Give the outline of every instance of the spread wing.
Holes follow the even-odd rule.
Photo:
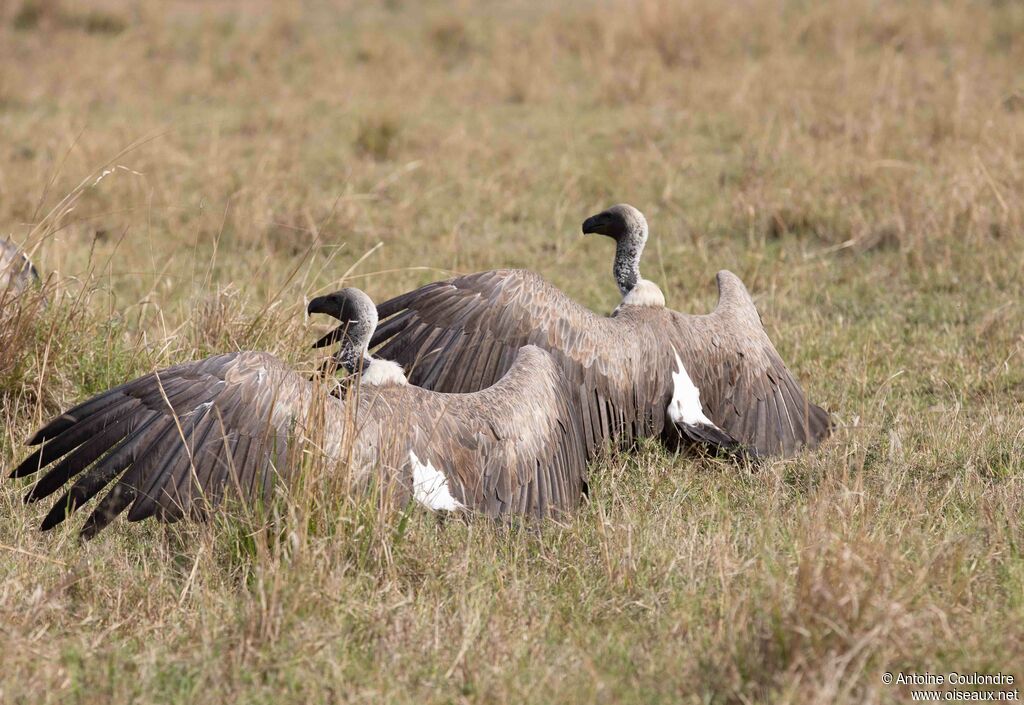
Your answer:
[[[799,383],[784,363],[765,331],[750,295],[738,277],[724,269],[717,276],[720,300],[714,312],[703,316],[693,316],[672,312],[672,325],[669,331],[669,340],[698,390],[705,414],[731,436],[760,455],[791,455],[802,447],[815,448],[831,431],[829,414],[819,406],[810,402]]]
[[[408,386],[386,388],[366,397],[360,408],[359,445],[380,442],[374,453],[382,461],[389,454],[384,444],[395,446],[392,463],[403,467],[400,476],[418,501],[434,508],[453,508],[448,498],[465,508],[493,517],[519,513],[536,517],[555,516],[577,507],[585,491],[587,453],[581,423],[574,409],[568,383],[551,354],[530,345],[520,350],[510,370],[495,385],[476,393],[445,394]],[[440,473],[444,477],[432,486],[431,473]]]
[[[225,354],[155,372],[97,395],[46,424],[28,443],[39,447],[11,473],[14,478],[46,470],[26,496],[26,501],[39,501],[70,485],[45,518],[41,528],[50,529],[113,483],[81,529],[84,537],[92,537],[131,505],[127,518],[134,521],[153,516],[172,521],[188,514],[201,516],[231,491],[248,501],[267,492],[276,478],[287,473],[289,445],[310,410],[311,384],[270,354],[253,352]],[[340,407],[341,402],[332,398],[327,404]]]
[[[579,356],[582,364],[589,365],[598,357],[605,319],[577,303],[536,274],[527,270],[495,270],[468,275],[430,284],[378,305],[378,314],[382,320],[371,340],[371,348],[379,345],[378,355],[398,362],[404,366],[413,384],[440,391],[459,392],[477,391],[494,383],[509,369],[520,347],[531,343],[547,349],[570,350]]]
[[[475,394],[440,394],[404,385],[357,389],[355,419],[347,418],[346,401],[315,392],[310,383],[270,354],[245,352],[222,355],[152,373],[97,395],[48,423],[28,443],[39,447],[11,473],[15,477],[44,473],[26,494],[26,501],[38,501],[64,489],[43,522],[42,529],[52,528],[106,489],[82,528],[83,537],[92,537],[128,508],[128,519],[203,517],[230,492],[248,503],[266,495],[276,480],[287,480],[299,438],[316,438],[305,430],[323,428],[320,450],[340,458],[343,430],[354,420],[353,458],[363,481],[375,470],[387,481],[398,483],[431,508],[467,508],[492,516],[516,513],[544,517],[576,507],[584,491],[587,456],[581,428],[570,404],[570,389],[549,353],[527,346],[500,383]],[[428,467],[445,479],[458,506],[430,505],[437,488],[417,487]]]
[[[432,283],[379,305],[377,314],[384,319],[370,345],[380,345],[377,355],[403,364],[413,384],[442,392],[471,392],[493,383],[508,369],[518,347],[531,343],[551,352],[572,386],[590,454],[606,442],[654,436],[663,433],[667,408],[675,392],[676,354],[699,390],[703,413],[726,434],[692,426],[679,428],[689,439],[727,447],[734,440],[762,455],[791,454],[802,446],[815,447],[831,430],[827,412],[810,403],[765,333],[752,301],[739,279],[724,270],[719,276],[720,303],[713,313],[700,316],[685,315],[660,307],[622,306],[613,317],[602,317],[577,304],[533,272],[500,269]]]
[[[660,434],[664,414],[651,408],[651,399],[661,399],[670,381],[668,368],[655,362],[659,357],[657,342],[649,328],[598,315],[574,301],[533,272],[522,270],[496,270],[435,282],[378,305],[378,314],[382,320],[371,342],[379,356],[402,363],[413,385],[443,392],[474,392],[493,384],[509,369],[519,348],[530,343],[551,352],[570,384],[583,425],[589,453],[610,441]]]

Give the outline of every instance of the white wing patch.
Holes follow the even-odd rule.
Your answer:
[[[672,374],[674,389],[672,398],[668,406],[668,413],[673,422],[694,425],[702,424],[716,426],[703,412],[700,400],[700,392],[689,376],[677,352],[675,353],[676,369]]]
[[[381,386],[387,384],[404,385],[408,383],[402,367],[398,363],[388,360],[373,358],[369,366],[363,373],[360,379],[361,383],[376,386]]]
[[[416,501],[433,511],[443,510],[452,511],[465,507],[450,494],[447,478],[430,463],[423,464],[417,456],[414,451],[410,450],[410,459],[413,470],[413,496]]]

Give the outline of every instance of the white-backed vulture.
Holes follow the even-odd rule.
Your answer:
[[[414,500],[434,510],[470,510],[493,516],[513,513],[544,517],[577,506],[585,489],[586,449],[580,424],[571,406],[571,390],[550,354],[534,346],[520,349],[506,374],[485,390],[468,394],[443,394],[408,385],[398,364],[369,357],[367,347],[378,318],[371,300],[359,290],[348,289],[310,301],[308,312],[332,314],[344,322],[338,359],[357,379],[341,398],[327,393],[274,356],[261,352],[229,353],[160,370],[97,395],[49,422],[28,441],[40,447],[11,472],[16,478],[48,469],[24,499],[37,502],[72,483],[44,519],[42,529],[51,528],[113,483],[84,524],[81,535],[91,538],[130,505],[128,519],[202,517],[231,493],[250,503],[265,497],[274,483],[293,475],[296,455],[314,447],[339,468],[347,461],[356,488],[377,480],[397,502]]]
[[[823,409],[809,401],[764,331],[755,305],[741,281],[729,271],[718,272],[719,305],[708,315],[688,315],[668,309],[659,287],[640,276],[640,258],[649,232],[645,217],[636,209],[623,203],[585,220],[582,232],[606,235],[617,242],[613,274],[624,299],[610,317],[598,315],[577,303],[535,273],[523,270],[488,271],[432,283],[378,305],[381,324],[371,342],[378,356],[401,363],[413,384],[443,392],[467,392],[488,386],[509,368],[519,348],[530,343],[553,353],[575,390],[575,405],[583,420],[589,452],[610,440],[622,441],[665,434],[666,440],[679,438],[669,430],[674,426],[684,438],[727,446],[735,441],[756,455],[791,455],[802,447],[814,447],[830,433],[830,418]],[[333,333],[318,342],[329,343]]]

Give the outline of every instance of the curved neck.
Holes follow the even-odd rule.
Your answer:
[[[339,365],[345,369],[351,376],[365,372],[369,368],[372,363],[372,358],[352,346],[344,345],[336,355],[336,359]]]
[[[336,354],[336,358],[339,364],[351,374],[356,374],[361,370],[365,371],[370,365],[372,360],[368,353],[368,345],[374,327],[361,322],[350,324],[342,339],[340,348]]]
[[[616,253],[613,268],[613,273],[620,292],[624,295],[628,294],[641,279],[639,266],[641,257],[647,237],[646,226],[628,233],[616,241]]]

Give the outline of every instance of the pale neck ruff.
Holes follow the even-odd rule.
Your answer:
[[[360,378],[360,383],[373,386],[394,385],[407,385],[407,379],[401,366],[394,361],[371,358],[370,364],[364,368]]]
[[[620,306],[632,306],[665,307],[666,303],[665,297],[660,289],[654,282],[643,279],[639,279],[636,284],[622,299]]]

